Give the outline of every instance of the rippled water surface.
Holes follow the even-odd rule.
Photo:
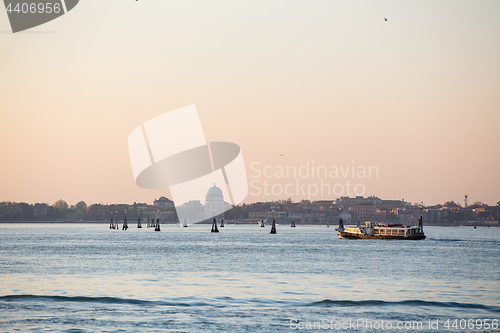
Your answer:
[[[309,330],[314,323],[322,323],[321,331],[374,331],[368,325],[341,329],[339,324],[357,321],[361,324],[423,322],[423,327],[412,331],[437,331],[429,328],[429,320],[439,322],[439,331],[457,332],[470,330],[443,326],[446,320],[500,320],[500,228],[424,227],[428,239],[420,241],[353,240],[339,239],[333,227],[278,225],[278,235],[269,235],[269,229],[253,225],[227,225],[216,234],[210,232],[210,225],[198,225],[182,228],[176,225],[163,225],[161,233],[148,229],[110,230],[106,224],[0,224],[0,332],[26,331],[41,332],[151,332],[162,331],[185,332],[227,331],[232,332],[267,332]],[[500,331],[483,327],[479,331]]]

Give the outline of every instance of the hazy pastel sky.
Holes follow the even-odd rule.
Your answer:
[[[71,12],[55,20],[24,32],[12,34],[6,12],[0,9],[0,201],[52,203],[61,198],[73,204],[81,200],[91,203],[151,202],[162,195],[170,196],[168,190],[144,190],[134,184],[126,140],[133,129],[153,117],[187,105],[196,104],[207,141],[236,142],[242,150],[250,181],[266,181],[249,167],[255,161],[261,170],[266,166],[302,166],[308,164],[330,166],[377,166],[379,177],[323,179],[330,184],[364,184],[364,196],[375,195],[385,199],[400,199],[432,205],[450,200],[461,201],[466,193],[470,202],[481,201],[495,205],[500,195],[500,1],[242,1],[82,0]],[[245,202],[285,199],[290,195],[256,195],[252,186]],[[298,181],[294,178],[266,179],[281,186]],[[298,179],[305,184],[320,184],[320,178]],[[311,199],[335,199],[336,195],[317,195]],[[300,192],[293,200],[306,198]]]

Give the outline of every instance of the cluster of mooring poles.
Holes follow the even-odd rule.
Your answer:
[[[108,228],[113,229],[119,229],[118,223],[118,219],[117,219],[114,221],[112,217],[110,221],[110,227]]]
[[[212,222],[211,231],[212,232],[219,232],[217,225],[217,222],[215,218],[214,218]],[[224,226],[224,220],[225,219],[221,218],[220,223],[220,227],[223,228]]]
[[[160,219],[147,219],[147,228],[154,227],[156,231],[161,231],[160,226]],[[109,228],[118,230],[119,228],[118,221],[117,217],[116,219],[111,218]],[[211,232],[219,232],[216,219],[214,218],[212,222]],[[276,223],[273,218],[270,234],[276,234]],[[128,229],[127,219],[125,216],[123,223],[122,231]],[[139,217],[137,223],[137,228],[142,228],[141,220]],[[265,223],[263,219],[258,223],[261,227],[265,227]],[[223,217],[220,221],[220,228],[224,227],[224,220]],[[293,227],[297,227],[293,219],[290,226]],[[329,227],[329,223],[327,220],[327,227]],[[186,224],[182,226],[187,226]]]
[[[157,231],[161,231],[160,226],[160,220],[156,218],[156,223],[154,219],[148,219],[147,224],[147,228],[154,227],[155,229],[153,230]],[[111,218],[110,220],[110,224],[109,228],[112,229],[119,230],[119,226],[117,217],[116,219]],[[123,223],[122,230],[128,230],[128,226],[127,219],[125,216]],[[142,228],[141,220],[139,217],[137,223],[137,228]]]

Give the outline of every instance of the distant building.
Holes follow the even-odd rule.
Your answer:
[[[350,207],[358,205],[377,205],[377,206],[383,203],[383,200],[379,199],[378,197],[372,196],[365,198],[362,196],[356,196],[355,198],[345,197],[341,197],[334,202],[338,205],[342,205],[344,207]]]
[[[47,215],[48,211],[48,209],[47,205],[43,204],[35,204],[33,208],[33,214],[35,218],[36,219],[41,218],[45,219]]]
[[[249,219],[260,220],[266,219],[266,212],[256,211],[250,211],[249,214]]]
[[[171,209],[159,208],[156,206],[148,206],[147,209],[141,210],[144,219],[153,219],[151,220],[160,219],[162,223],[163,222],[168,221],[175,221],[175,216],[174,209]]]
[[[319,210],[337,212],[341,210],[342,206],[341,204],[337,204],[333,201],[316,201],[316,205],[318,206]]]
[[[225,210],[227,204],[224,200],[223,191],[214,184],[214,186],[208,189],[205,199],[205,209],[206,217],[208,218],[222,214]]]
[[[113,213],[115,213],[113,216],[114,218],[116,214],[115,212],[115,206],[98,204],[94,204],[88,207],[88,215],[93,219],[106,219],[111,218]]]
[[[385,208],[382,208],[376,209],[376,214],[380,220],[386,220],[391,212],[390,210],[384,207]]]
[[[313,212],[302,213],[302,218],[304,221],[311,222],[320,221],[324,219],[325,219],[325,212],[315,211]]]
[[[138,203],[134,202],[134,204],[129,206],[129,210],[136,209],[138,211],[143,211],[148,209],[149,205],[145,203]]]
[[[174,202],[171,200],[163,196],[156,200],[154,200],[154,206],[164,209],[171,208],[175,207],[174,206]]]
[[[268,220],[277,219],[283,219],[287,217],[287,215],[285,211],[269,211],[267,212],[266,213],[266,217]]]
[[[415,221],[415,217],[412,210],[406,209],[395,209],[394,212],[398,219],[399,220],[403,222],[407,222],[412,220],[413,218]]]
[[[441,222],[443,219],[444,215],[444,211],[441,209],[425,209],[423,213],[423,221],[426,222]]]
[[[252,211],[250,212],[249,213],[249,219],[262,220],[266,219],[267,220],[279,219],[283,219],[287,218],[287,214],[286,211]],[[302,217],[302,213],[298,214],[300,217],[293,213],[289,213],[289,217],[291,218],[295,218],[299,219]]]
[[[380,205],[382,206],[380,207],[385,207],[391,210],[393,209],[400,208],[405,208],[407,203],[406,204],[404,200],[380,200],[382,201]]]
[[[482,222],[484,222],[490,224],[500,223],[500,214],[497,212],[480,212],[478,215],[478,220]]]
[[[362,204],[358,205],[352,206],[353,218],[358,219],[356,218],[365,219],[372,219],[375,213],[375,206],[372,204]]]
[[[289,217],[290,218],[296,220],[304,218],[303,217],[303,211],[301,210],[294,210],[288,213]]]
[[[192,200],[183,204],[178,210],[179,216],[179,220],[182,221],[186,220],[186,222],[197,221],[201,220],[205,218],[205,209],[201,201],[197,200]]]
[[[315,203],[318,207],[321,210],[325,210],[332,209],[337,206],[333,201],[329,200],[322,200],[318,201],[315,201]]]

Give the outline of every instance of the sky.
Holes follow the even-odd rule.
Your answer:
[[[52,204],[62,198],[72,205],[83,199],[87,204],[148,202],[163,195],[171,198],[169,190],[148,190],[135,185],[128,150],[128,136],[139,124],[164,113],[195,103],[207,141],[224,141],[239,144],[246,165],[249,187],[246,203],[290,198],[320,200],[358,194],[432,205],[452,200],[462,203],[466,193],[470,202],[479,201],[494,205],[500,200],[500,1],[249,1],[83,0],[70,12],[55,20],[23,32],[12,34],[6,12],[0,11],[0,201]],[[338,171],[336,176],[311,177],[312,165]],[[308,177],[279,175],[280,167],[305,171],[309,164]],[[332,189],[330,194],[313,191],[326,183]],[[358,170],[377,170],[369,177],[358,177]],[[265,194],[264,180],[269,184],[269,194]],[[348,194],[348,180],[353,186]]]

